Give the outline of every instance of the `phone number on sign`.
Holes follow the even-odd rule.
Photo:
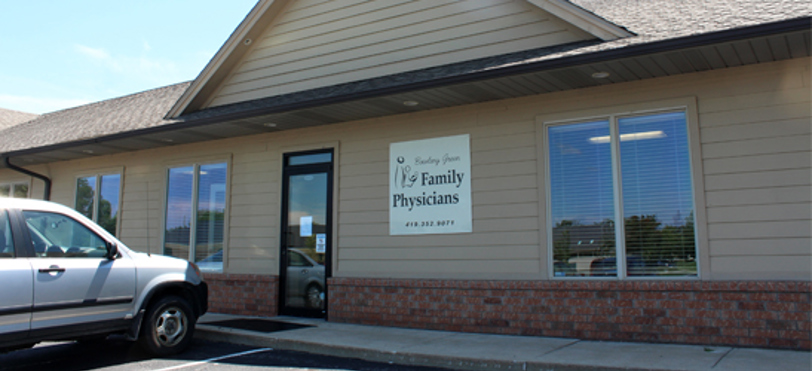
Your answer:
[[[406,222],[405,225],[407,227],[438,227],[449,226],[454,225],[454,220],[437,220],[435,221],[414,221]]]

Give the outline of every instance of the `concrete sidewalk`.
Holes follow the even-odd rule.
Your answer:
[[[410,365],[441,367],[457,370],[543,370],[547,371],[606,370],[715,370],[734,371],[753,370],[812,371],[812,352],[728,347],[588,341],[573,339],[461,333],[333,323],[322,320],[290,317],[271,318],[277,321],[314,326],[301,329],[264,333],[209,325],[205,323],[233,319],[252,318],[218,314],[207,314],[199,320],[196,332],[196,338],[320,354]]]

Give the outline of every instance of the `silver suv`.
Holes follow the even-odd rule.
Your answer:
[[[132,251],[102,228],[70,208],[54,203],[35,200],[0,198],[0,351],[27,347],[44,340],[77,340],[102,339],[111,334],[123,334],[132,340],[137,340],[149,352],[159,356],[181,352],[191,341],[197,319],[207,311],[208,290],[197,266],[184,260]]]

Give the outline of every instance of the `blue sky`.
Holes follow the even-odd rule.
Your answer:
[[[0,108],[40,114],[194,79],[258,0],[159,0],[144,0],[135,2],[107,0],[33,1],[0,0]]]

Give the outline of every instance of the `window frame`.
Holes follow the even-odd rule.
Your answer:
[[[4,234],[0,234],[0,238],[4,239],[3,243],[6,244],[6,249],[10,248],[10,256],[0,256],[0,259],[13,259],[18,257],[17,245],[15,241],[14,230],[13,232],[14,226],[12,222],[12,216],[10,210],[4,209],[0,209],[0,225],[2,225],[2,229],[0,230]],[[7,243],[6,239],[10,240],[10,247]]]
[[[623,105],[612,108],[591,109],[553,114],[536,117],[536,126],[537,138],[541,144],[538,151],[539,160],[539,179],[540,207],[543,211],[539,215],[539,219],[542,263],[540,267],[543,275],[552,280],[607,280],[611,281],[672,280],[700,280],[710,276],[707,225],[705,208],[704,183],[696,98],[689,97],[662,101]],[[616,229],[616,276],[601,277],[587,276],[555,276],[552,224],[552,197],[549,150],[548,127],[568,125],[601,120],[608,120],[611,138],[617,138],[619,131],[619,119],[624,118],[668,113],[671,112],[685,112],[691,182],[691,195],[694,206],[694,225],[697,273],[691,276],[628,276],[626,266],[626,247],[624,231],[625,226]],[[620,152],[620,141],[612,139],[611,146],[612,189],[615,208],[614,217],[623,216],[622,180],[620,175],[621,165],[618,156]]]
[[[31,179],[27,179],[29,180],[9,181],[0,182],[0,186],[9,186],[9,194],[8,198],[20,198],[14,196],[14,189],[16,185],[23,185],[27,186],[27,190],[25,198],[31,198],[31,188],[32,184]]]
[[[222,274],[227,272],[228,263],[230,211],[231,205],[230,199],[231,191],[232,161],[231,155],[224,156],[212,156],[197,160],[177,161],[168,162],[164,164],[164,169],[163,192],[161,214],[160,249],[158,253],[165,255],[167,213],[170,175],[170,171],[176,168],[189,167],[193,168],[191,220],[194,224],[190,226],[189,254],[185,259],[194,263],[194,259],[196,248],[197,237],[195,232],[196,228],[199,200],[199,193],[200,170],[201,166],[216,164],[226,164],[225,191],[225,200],[223,229],[222,268],[218,271],[204,271],[204,273],[209,273]]]
[[[82,173],[75,177],[73,187],[73,210],[77,211],[77,203],[78,183],[79,179],[94,177],[95,181],[95,189],[93,200],[93,208],[91,217],[88,218],[98,225],[98,210],[100,205],[101,195],[100,187],[102,177],[112,175],[119,175],[118,200],[117,206],[118,216],[116,223],[114,237],[120,236],[121,228],[123,198],[124,178],[124,172],[121,168],[113,170],[105,170]]]

